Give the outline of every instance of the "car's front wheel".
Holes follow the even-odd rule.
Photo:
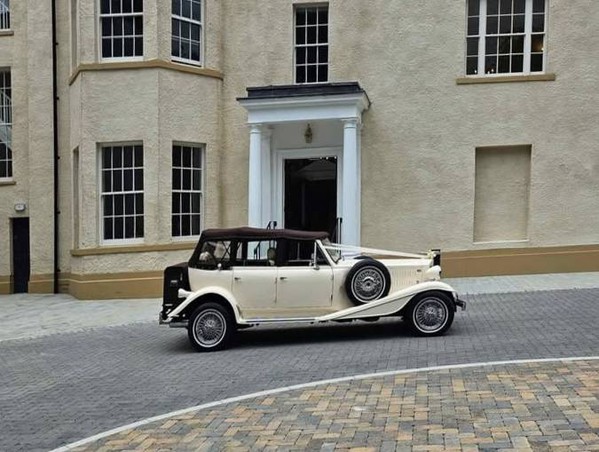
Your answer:
[[[449,296],[442,292],[435,291],[417,295],[410,303],[404,317],[414,332],[419,335],[424,336],[436,336],[444,334],[450,327],[454,318],[454,313],[453,304]]]
[[[229,345],[233,336],[235,329],[235,325],[234,320],[229,312],[222,306],[216,303],[206,303],[199,306],[193,313],[190,319],[188,330],[188,337],[193,347],[200,352],[210,352],[224,349]]]

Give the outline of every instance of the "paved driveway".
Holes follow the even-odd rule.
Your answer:
[[[290,328],[266,327],[242,331],[235,349],[207,355],[192,353],[184,331],[159,327],[151,322],[0,342],[0,450],[47,450],[133,421],[202,403],[261,390],[324,379],[380,371],[459,363],[516,359],[599,355],[599,289],[469,296],[468,311],[459,313],[449,334],[440,338],[414,338],[400,321],[389,320],[379,322]]]

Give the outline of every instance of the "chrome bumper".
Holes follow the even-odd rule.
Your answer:
[[[185,328],[189,325],[187,320],[173,322],[172,319],[168,318],[166,320],[162,318],[162,316],[160,312],[159,315],[158,321],[159,325],[167,325],[172,328]]]
[[[455,300],[455,304],[460,307],[462,311],[465,311],[466,309],[467,304],[466,301],[461,300],[457,298]]]

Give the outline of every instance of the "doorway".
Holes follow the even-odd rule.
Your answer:
[[[12,228],[12,255],[13,277],[13,293],[26,293],[28,290],[28,286],[30,275],[30,246],[29,223],[29,218],[11,218]]]
[[[332,235],[335,229],[337,216],[338,159],[334,156],[324,156],[326,157],[303,158],[287,158],[283,160],[284,184],[284,224],[286,228],[314,231],[325,231]]]

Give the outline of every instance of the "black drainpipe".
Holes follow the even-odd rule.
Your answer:
[[[59,159],[58,130],[58,104],[57,73],[57,51],[56,14],[56,0],[51,0],[52,16],[52,54],[53,88],[53,124],[54,168],[54,176],[53,180],[54,184],[53,190],[54,198],[54,276],[53,290],[55,294],[59,292],[59,216],[60,213],[58,200],[59,182],[59,173],[58,169]]]

